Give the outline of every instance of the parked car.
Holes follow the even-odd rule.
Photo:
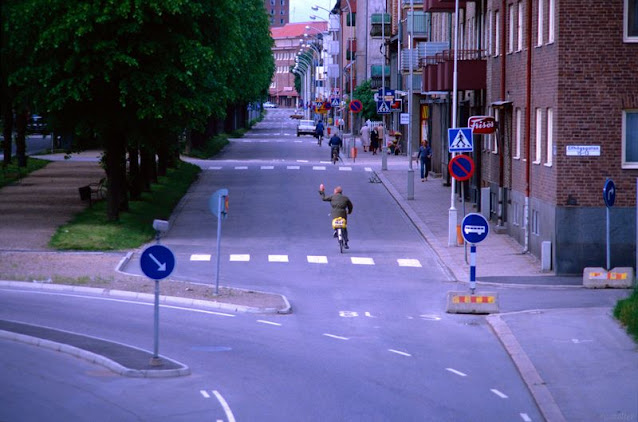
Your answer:
[[[313,120],[300,120],[298,125],[297,128],[297,136],[299,136],[303,134],[315,135],[316,127],[316,126]]]
[[[265,108],[277,108],[278,106],[278,105],[269,101],[265,102],[263,104],[264,109]]]
[[[290,115],[290,118],[295,119],[302,119],[304,116],[302,111],[297,109]]]
[[[28,120],[27,125],[27,133],[45,133],[47,130],[47,124],[43,116],[35,114],[32,114]]]

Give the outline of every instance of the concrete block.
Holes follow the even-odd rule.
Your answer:
[[[499,300],[497,292],[481,292],[472,294],[468,292],[447,292],[447,304],[446,313],[453,313],[476,314],[482,314],[499,313]]]
[[[552,254],[551,241],[543,241],[541,245],[541,271],[546,272],[551,271],[552,267]]]
[[[632,287],[634,283],[634,270],[630,267],[616,267],[609,271],[608,271],[601,267],[586,267],[583,271],[583,286],[586,288],[622,288],[626,289]]]

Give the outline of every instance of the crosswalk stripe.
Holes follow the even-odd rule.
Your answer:
[[[273,170],[274,168],[274,166],[261,166],[261,169],[264,170]]]
[[[418,260],[414,259],[397,259],[398,264],[399,266],[412,267],[422,267],[421,263]]]
[[[288,255],[268,255],[268,261],[271,262],[289,262],[288,257]]]
[[[212,166],[207,168],[210,170],[220,170],[224,167],[218,166]]]
[[[249,168],[246,166],[235,166],[235,168],[234,166],[235,170],[246,170]]]
[[[230,257],[230,261],[235,261],[246,262],[250,261],[250,255],[248,254],[231,254]]]
[[[366,167],[363,169],[367,172],[371,172],[373,171],[372,168],[368,167]]]
[[[326,170],[326,167],[324,166],[313,166],[313,170]]]
[[[210,261],[211,259],[211,255],[209,254],[192,254],[190,258],[190,261]]]
[[[287,169],[290,170],[299,170],[300,168],[300,166],[287,166]]]
[[[327,264],[328,261],[326,256],[307,256],[307,261],[310,263]]]
[[[374,265],[375,263],[373,258],[357,257],[351,257],[351,261],[353,264],[362,265]]]
[[[352,171],[352,168],[350,167],[339,167],[339,171]]]

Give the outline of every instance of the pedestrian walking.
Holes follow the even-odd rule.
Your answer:
[[[370,143],[370,149],[372,152],[375,156],[379,147],[379,134],[378,127],[374,127],[371,133],[370,138],[371,138]]]
[[[431,149],[429,145],[427,140],[422,141],[416,158],[420,161],[420,167],[421,181],[423,182],[427,180],[428,175],[431,163],[431,159],[432,153]]]
[[[360,132],[362,139],[363,152],[367,152],[370,147],[370,128],[367,124],[367,123],[362,126]]]

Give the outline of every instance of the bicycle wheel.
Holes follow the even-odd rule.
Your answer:
[[[340,229],[338,229],[338,240],[340,251],[340,253],[343,253],[344,240],[343,239],[342,230]]]

